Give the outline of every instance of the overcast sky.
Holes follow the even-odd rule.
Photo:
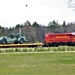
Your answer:
[[[75,11],[71,10],[73,9],[68,8],[67,0],[0,0],[0,25],[6,27],[11,27],[16,25],[17,24],[23,24],[25,21],[29,20],[31,24],[32,23],[35,21],[40,24],[46,25],[47,26],[49,22],[54,20],[58,20],[59,23],[62,24],[64,20],[68,23],[69,22],[74,22],[75,20],[75,16],[74,18],[75,14]],[[27,7],[24,5],[28,5]]]

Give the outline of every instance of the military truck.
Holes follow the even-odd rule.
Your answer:
[[[22,44],[26,43],[27,40],[25,36],[23,36],[19,33],[14,34],[13,32],[10,36],[4,36],[0,37],[0,44],[19,44],[17,43]]]

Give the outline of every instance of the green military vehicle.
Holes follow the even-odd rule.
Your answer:
[[[13,33],[8,37],[9,36],[4,36],[0,37],[0,44],[19,44],[17,43],[22,44],[26,43],[26,41],[27,41],[25,36],[23,36],[19,33],[15,34]]]

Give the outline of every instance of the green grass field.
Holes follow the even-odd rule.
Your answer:
[[[73,52],[55,52],[51,53],[33,53],[17,54],[0,54],[0,75],[75,75],[75,53]]]

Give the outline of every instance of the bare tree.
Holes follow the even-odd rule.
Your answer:
[[[71,8],[75,9],[75,0],[68,0],[68,6]]]

